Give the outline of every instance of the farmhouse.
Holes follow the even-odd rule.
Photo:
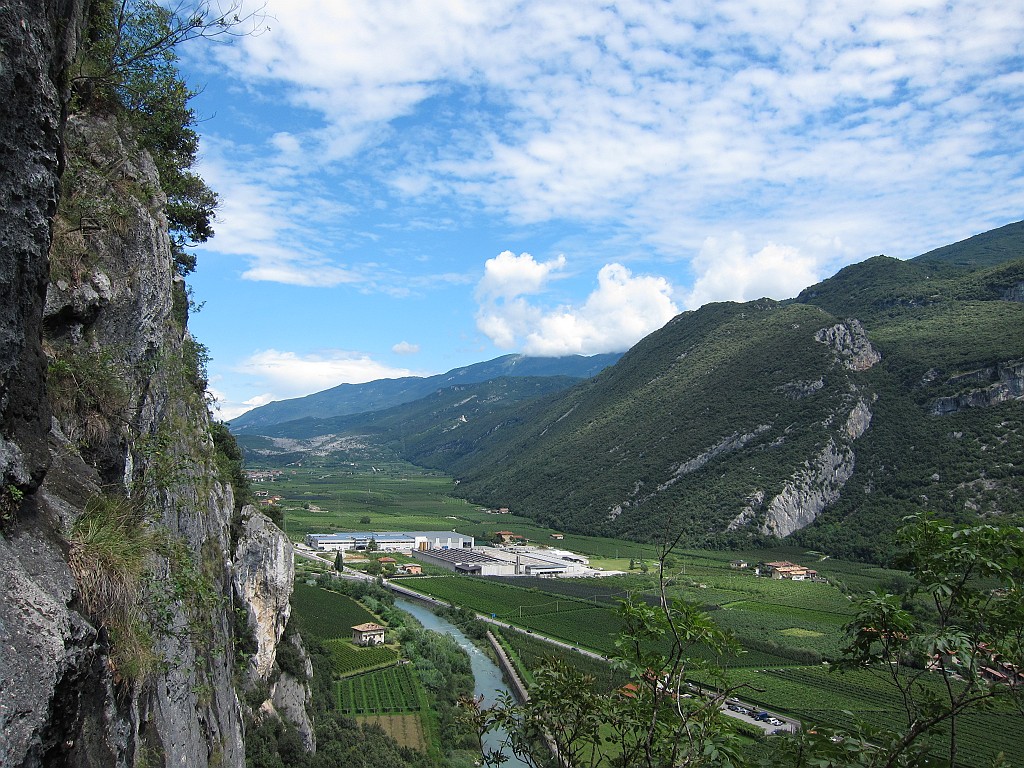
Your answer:
[[[352,640],[356,645],[363,646],[371,646],[384,644],[385,640],[385,627],[375,623],[370,622],[358,625],[352,627]]]
[[[778,561],[776,562],[761,563],[755,570],[755,575],[763,576],[767,576],[774,579],[785,579],[797,581],[811,579],[817,577],[817,573],[815,570],[798,565],[788,561]]]
[[[472,549],[474,542],[473,536],[465,536],[452,531],[427,531],[423,532],[352,532],[328,534],[307,534],[305,541],[312,549],[320,551],[367,551],[372,540],[379,551],[403,552],[410,553],[417,550],[438,549]]]

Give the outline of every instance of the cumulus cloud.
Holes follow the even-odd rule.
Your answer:
[[[403,355],[410,354],[417,354],[420,350],[419,345],[408,342],[404,340],[392,346],[392,350],[394,353]]]
[[[526,354],[541,356],[580,354],[586,355],[625,350],[644,336],[662,326],[679,311],[672,299],[672,286],[665,278],[653,276],[633,276],[629,269],[619,264],[606,264],[598,273],[597,286],[581,305],[546,307],[537,300],[526,299],[522,294],[538,294],[547,276],[537,269],[538,265],[527,253],[517,258],[506,252],[487,263],[502,275],[513,274],[511,279],[499,280],[487,271],[478,288],[477,328],[498,347],[508,349],[519,348]],[[524,275],[533,279],[517,280],[514,275]],[[556,261],[559,268],[564,266],[564,257]],[[522,269],[502,270],[515,264]]]
[[[216,417],[225,421],[229,421],[254,408],[271,402],[276,398],[270,393],[266,393],[238,402],[231,400],[226,393],[215,387],[209,386],[207,392],[213,398],[212,410]]]
[[[537,262],[531,254],[523,253],[518,256],[507,250],[495,257],[486,261],[484,276],[477,285],[477,296],[486,300],[503,299],[510,299],[523,294],[532,294],[541,291],[554,273],[565,268],[566,261],[564,255],[560,255],[554,259],[544,262]]]
[[[743,236],[737,232],[725,239],[707,238],[699,254],[690,264],[696,276],[691,289],[685,293],[684,304],[687,309],[694,309],[713,301],[746,301],[766,297],[779,300],[792,297],[821,278],[821,266],[815,257],[803,253],[794,247],[769,243],[756,252],[751,253]]]
[[[336,351],[301,355],[293,352],[267,349],[255,353],[234,368],[235,372],[246,375],[258,383],[271,389],[273,393],[260,396],[276,400],[298,397],[325,390],[344,383],[359,384],[379,379],[421,375],[408,369],[389,366],[374,360],[368,355],[356,352]]]

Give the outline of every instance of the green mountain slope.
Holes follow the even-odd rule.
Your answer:
[[[682,531],[692,543],[725,544],[770,535],[792,535],[806,544],[841,554],[872,558],[884,556],[890,532],[904,515],[927,510],[961,518],[984,514],[1021,515],[1024,459],[1024,305],[1017,298],[1024,283],[1024,252],[1011,250],[1024,228],[1020,223],[972,240],[983,250],[975,257],[970,242],[906,262],[880,257],[849,267],[788,303],[714,304],[680,316],[630,350],[615,367],[543,405],[503,431],[487,423],[471,451],[418,453],[415,460],[452,471],[462,480],[460,491],[470,498],[530,515],[557,527],[658,540]],[[849,358],[837,340],[855,341],[860,328],[879,360]],[[994,264],[991,255],[997,246],[1018,258]],[[935,253],[955,254],[955,260],[936,258]]]
[[[423,445],[438,441],[459,445],[460,428],[471,422],[476,429],[484,420],[511,419],[522,404],[566,389],[579,382],[578,378],[563,376],[503,377],[484,382],[444,388],[416,401],[377,411],[325,418],[308,417],[262,428],[260,434],[242,434],[236,438],[249,456],[284,463],[300,459],[303,451],[342,451],[344,447],[372,445],[375,451],[386,450],[398,455],[415,457]]]
[[[466,413],[434,408],[428,400],[414,403],[373,432],[368,421],[304,426],[308,434],[360,431],[415,462],[455,474],[461,495],[488,506],[504,506],[557,528],[661,542],[681,533],[686,543],[727,546],[783,536],[831,553],[872,559],[885,558],[895,529],[904,515],[930,510],[958,520],[980,516],[1024,517],[1024,253],[1024,224],[1018,223],[906,262],[879,256],[849,267],[787,302],[717,303],[680,315],[633,347],[617,364],[568,389],[512,404],[477,399]],[[466,394],[448,393],[449,407]],[[281,435],[300,428],[281,424]]]

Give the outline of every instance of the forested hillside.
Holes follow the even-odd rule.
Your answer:
[[[830,553],[873,559],[888,556],[888,536],[905,514],[929,510],[957,520],[993,515],[1012,519],[1022,514],[1024,423],[1024,224],[1017,223],[905,262],[880,256],[846,268],[792,300],[713,304],[681,315],[637,344],[615,365],[590,380],[526,403],[467,396],[455,390],[390,411],[338,421],[305,420],[276,426],[277,438],[357,434],[414,462],[450,472],[460,480],[459,493],[481,504],[506,507],[557,528],[658,541],[682,532],[687,543],[721,546],[788,536]]]

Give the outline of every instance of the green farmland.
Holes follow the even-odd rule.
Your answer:
[[[330,640],[339,638],[347,640],[353,635],[351,628],[356,625],[369,622],[378,622],[377,618],[358,602],[347,596],[296,581],[291,601],[294,610],[301,616],[304,632],[324,640]]]
[[[417,712],[426,708],[425,700],[411,664],[397,666],[347,678],[339,682],[336,689],[339,709],[346,714],[352,716],[371,714],[383,714]]]
[[[758,551],[676,551],[667,555],[663,577],[667,595],[701,605],[719,625],[733,633],[744,651],[738,656],[714,659],[726,669],[732,683],[745,686],[739,694],[751,702],[824,728],[853,731],[859,721],[873,727],[906,727],[896,691],[865,673],[831,673],[823,662],[835,659],[844,640],[843,626],[854,616],[854,599],[870,590],[899,590],[908,583],[906,573],[871,565],[838,561],[792,546]],[[402,585],[530,631],[501,633],[528,681],[529,670],[553,654],[544,649],[545,635],[609,656],[622,623],[615,608],[626,595],[658,604],[658,560],[654,546],[567,534],[557,545],[589,555],[593,564],[620,572],[597,579],[482,578],[458,576],[427,576],[401,579]],[[289,536],[297,541],[307,532],[350,530],[457,530],[486,541],[498,530],[511,530],[539,543],[551,543],[551,530],[512,515],[495,515],[447,495],[453,481],[433,473],[398,463],[335,467],[327,457],[321,465],[286,468],[279,482],[261,485],[280,495]],[[380,716],[405,717],[401,708],[413,706],[411,696],[399,705],[401,667],[394,658],[376,660],[377,671],[356,673],[359,663],[346,658],[347,650],[333,652],[338,702],[347,711],[377,707],[395,710]],[[1024,765],[1024,752],[1011,736],[1019,730],[1020,714],[997,711],[958,719],[959,742],[971,765],[987,765],[1000,750],[1006,753],[1012,765]],[[356,602],[301,583],[296,587],[295,610],[316,617],[311,632],[323,637],[347,638],[350,625],[373,619]],[[816,569],[827,582],[783,581],[755,577],[750,570],[729,567],[736,558],[749,562],[788,560]],[[604,686],[616,686],[617,676],[592,670]],[[705,656],[698,648],[691,655]]]

